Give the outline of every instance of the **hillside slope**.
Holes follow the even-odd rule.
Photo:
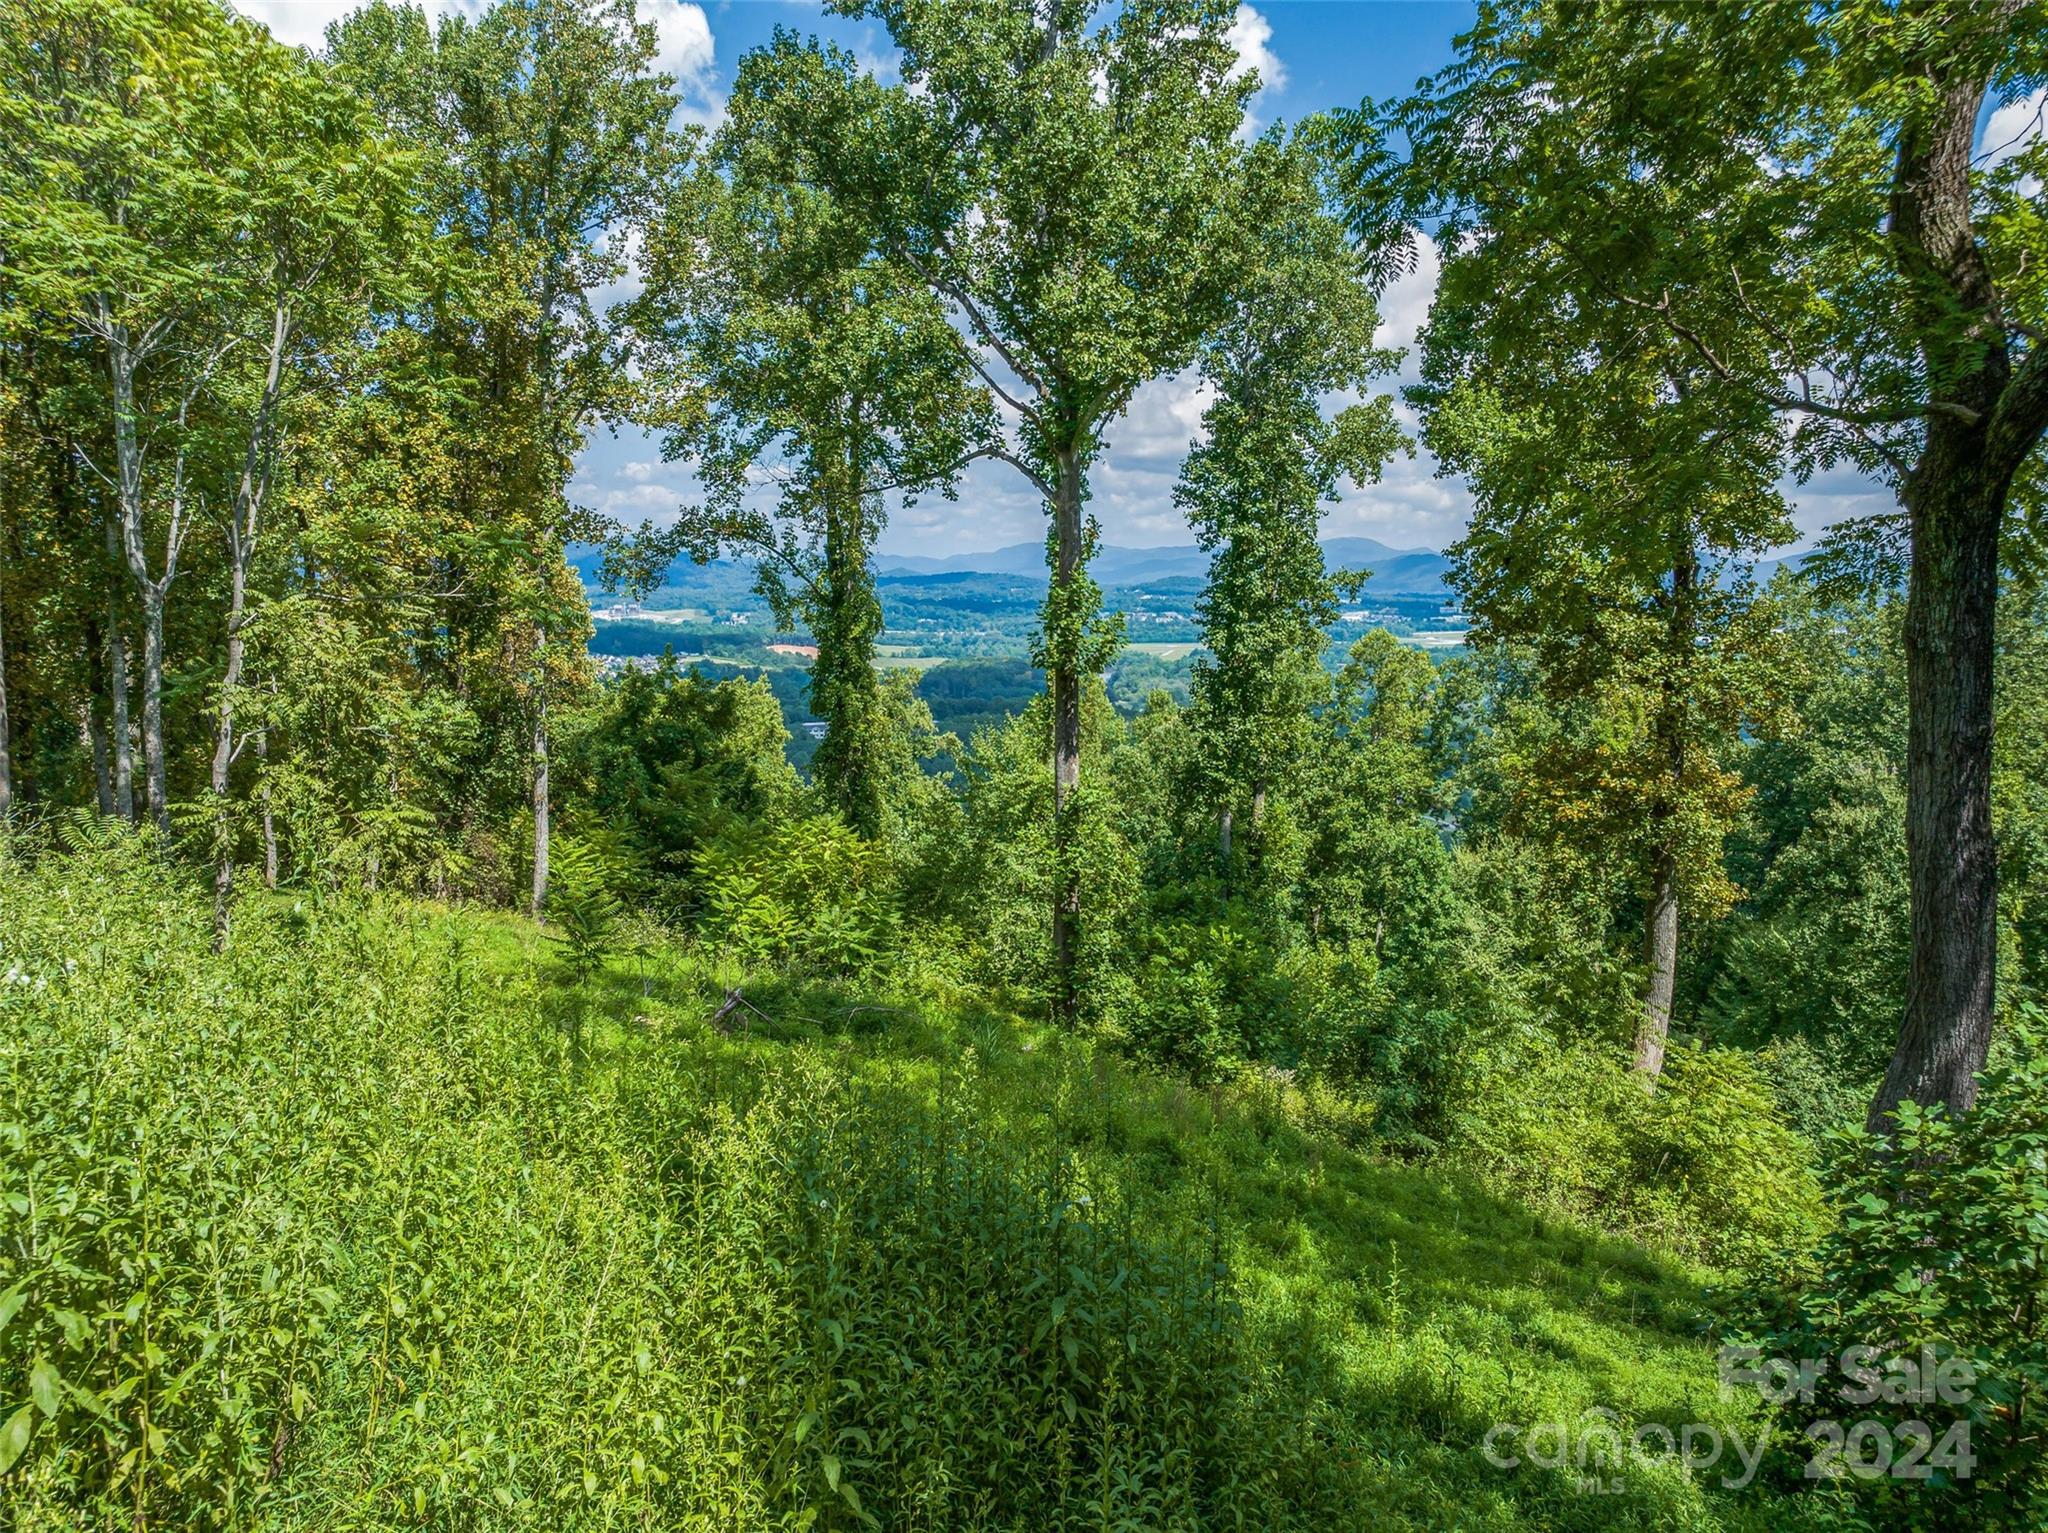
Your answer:
[[[1583,1422],[1740,1424],[1695,1328],[1699,1275],[1672,1260],[1542,1219],[1461,1179],[1362,1159],[1314,1130],[1278,1084],[1193,1089],[983,1006],[935,981],[877,994],[760,975],[717,1017],[732,972],[665,944],[613,963],[587,993],[560,982],[552,947],[521,921],[390,902],[250,905],[225,959],[210,958],[205,907],[175,876],[121,850],[5,870],[0,903],[10,981],[0,988],[0,1315],[13,1467],[0,1481],[0,1522],[26,1530],[116,1519],[124,1526],[579,1528],[1721,1528],[1771,1525],[1769,1515],[1666,1463],[1628,1466],[1605,1494],[1582,1494],[1576,1467],[1497,1469],[1479,1451],[1493,1423]]]

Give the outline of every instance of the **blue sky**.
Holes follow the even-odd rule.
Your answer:
[[[1453,57],[1453,38],[1471,22],[1475,7],[1460,0],[1264,0],[1239,6],[1231,35],[1245,61],[1259,71],[1263,87],[1253,107],[1259,126],[1404,93]],[[781,25],[838,41],[885,78],[894,67],[885,29],[826,15],[814,0],[756,0],[704,5],[667,0],[638,0],[660,31],[662,68],[676,76],[686,119],[715,124],[739,59]],[[1148,384],[1107,432],[1108,450],[1095,468],[1091,506],[1111,544],[1152,545],[1192,541],[1170,497],[1182,458],[1197,428],[1203,401],[1192,377],[1176,377]],[[894,512],[880,543],[884,552],[940,555],[980,551],[1044,536],[1043,506],[1010,467],[980,463],[965,476],[957,502],[934,497]],[[1324,519],[1325,535],[1368,535],[1399,547],[1442,548],[1462,534],[1470,499],[1461,481],[1439,476],[1427,455],[1395,460],[1380,484],[1349,488]],[[666,519],[695,495],[687,465],[663,463],[658,442],[635,430],[597,430],[571,489],[579,501],[629,522]],[[1890,508],[1890,494],[1846,473],[1788,489],[1806,538],[1836,519]],[[1410,347],[1435,289],[1435,250],[1424,240],[1418,269],[1382,294],[1382,344]],[[361,0],[235,0],[286,42],[318,48],[326,24]],[[431,11],[479,10],[482,0],[424,0]]]

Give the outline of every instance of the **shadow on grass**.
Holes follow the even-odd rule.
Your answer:
[[[1724,1472],[1650,1461],[1603,1472],[1600,1462],[1497,1466],[1484,1455],[1489,1431],[1560,1423],[1566,1431],[1705,1425],[1755,1435],[1742,1404],[1721,1401],[1699,1304],[1703,1274],[1684,1261],[1532,1211],[1451,1167],[1375,1159],[1295,1122],[1274,1090],[1259,1083],[1201,1088],[1133,1065],[1088,1042],[1035,1027],[993,1005],[891,993],[871,981],[791,973],[741,973],[694,949],[646,962],[620,957],[578,990],[542,999],[543,1015],[578,1016],[600,1066],[628,1075],[642,1049],[661,1048],[707,1079],[711,1096],[739,1104],[778,1053],[819,1047],[861,1087],[931,1101],[950,1095],[989,1136],[1052,1145],[1089,1184],[1113,1187],[1151,1207],[1159,1229],[1216,1226],[1267,1408],[1310,1423],[1327,1463],[1304,1467],[1329,1500],[1331,1527],[1715,1528],[1784,1526],[1783,1513],[1708,1487]],[[543,954],[532,969],[543,991],[557,990]]]

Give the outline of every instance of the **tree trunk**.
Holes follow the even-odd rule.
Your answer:
[[[1645,958],[1647,973],[1641,1017],[1634,1045],[1634,1068],[1643,1075],[1646,1088],[1653,1089],[1663,1067],[1674,1000],[1679,936],[1676,856],[1668,847],[1657,855],[1645,932]]]
[[[1934,428],[1907,492],[1913,547],[1906,631],[1909,713],[1907,811],[1912,941],[1905,1013],[1897,1046],[1868,1118],[1872,1132],[1889,1133],[1889,1116],[1905,1099],[1965,1113],[1976,1100],[1976,1074],[1985,1067],[1992,1032],[1996,944],[1996,862],[1991,820],[1994,628],[1999,575],[1998,544],[2004,489],[1982,483],[1980,432]]]
[[[1989,805],[1993,742],[1993,665],[2000,534],[2010,483],[2048,425],[2048,376],[2037,353],[2015,374],[1993,279],[1972,223],[1970,179],[1976,124],[1987,84],[1967,78],[1935,82],[1937,101],[1899,136],[1888,233],[1934,391],[1919,458],[1901,490],[1913,544],[1905,638],[1909,711],[1907,809],[1912,941],[1905,1012],[1895,1052],[1869,1113],[1871,1131],[1888,1134],[1893,1110],[1905,1099],[1962,1113],[1973,1105],[1992,1030],[1996,950],[1996,861]]]
[[[142,667],[142,740],[148,811],[159,831],[167,835],[170,828],[167,793],[162,698],[164,654],[164,601],[162,588],[153,582],[146,582],[141,593],[144,625]]]
[[[110,818],[116,813],[110,772],[108,730],[99,695],[95,694],[87,703],[84,720],[86,740],[93,765],[96,807],[101,818]]]
[[[864,477],[857,442],[849,452],[847,484],[829,489],[838,503],[826,506],[823,579],[815,589],[813,628],[819,651],[812,669],[811,704],[828,729],[812,761],[812,771],[827,800],[859,835],[871,841],[883,835],[886,810],[876,734],[879,699],[872,652],[883,621],[868,563],[866,522],[860,489]],[[848,411],[852,430],[860,430],[859,401]]]
[[[1081,744],[1081,682],[1079,660],[1083,637],[1078,626],[1086,620],[1068,597],[1081,572],[1083,544],[1081,467],[1078,453],[1068,449],[1057,454],[1054,568],[1048,606],[1047,650],[1053,717],[1054,806],[1053,951],[1053,1005],[1055,1020],[1070,1026],[1078,1022],[1080,1012],[1077,970],[1081,895],[1074,855]]]
[[[119,596],[111,589],[108,596],[106,645],[108,720],[112,758],[114,811],[131,823],[135,817],[133,785],[133,746],[130,730],[127,646],[122,628]],[[105,529],[109,559],[118,567],[121,561],[120,539],[111,520]]]
[[[1667,601],[1664,663],[1656,728],[1667,778],[1666,795],[1653,802],[1649,816],[1654,829],[1650,895],[1644,933],[1645,988],[1632,1061],[1647,1089],[1654,1090],[1664,1064],[1675,995],[1679,932],[1677,807],[1685,790],[1686,724],[1683,712],[1697,655],[1696,599],[1699,569],[1692,523],[1688,520],[1680,524],[1673,539],[1671,585]]]
[[[536,922],[543,919],[548,886],[550,812],[549,763],[545,703],[543,698],[537,702],[533,740],[534,774],[533,794],[534,846],[531,916]]]
[[[107,686],[104,638],[96,621],[88,615],[83,622],[83,662],[86,681],[87,698],[83,720],[83,737],[92,761],[96,806],[101,817],[111,817],[115,812],[107,718]]]
[[[1221,859],[1227,863],[1232,853],[1233,845],[1233,809],[1226,804],[1219,813],[1218,849]]]
[[[163,612],[166,592],[174,576],[183,532],[183,446],[173,478],[171,516],[162,578],[151,577],[144,541],[143,464],[134,391],[136,364],[125,326],[109,323],[106,328],[114,427],[119,508],[119,548],[142,604],[144,626],[142,735],[149,810],[161,832],[169,833],[161,699],[163,667]]]
[[[129,704],[129,684],[126,639],[120,630],[117,611],[113,616],[107,642],[108,670],[109,725],[113,772],[114,810],[124,820],[132,823],[136,816],[134,790],[133,746]]]
[[[255,748],[259,759],[265,763],[263,779],[259,789],[262,834],[264,853],[264,881],[266,889],[275,891],[278,880],[278,846],[269,784],[267,778],[268,724],[255,737]],[[274,675],[269,682],[269,690],[274,698],[278,688]]]
[[[232,819],[229,803],[230,777],[234,754],[235,699],[243,667],[245,645],[242,632],[246,605],[249,546],[239,514],[231,542],[231,577],[225,664],[219,697],[210,780],[215,810],[216,864],[214,886],[214,944],[216,952],[226,946],[235,869]]]
[[[5,666],[4,613],[0,613],[0,819],[11,814],[14,796],[12,771],[10,733]]]
[[[289,305],[280,300],[273,308],[273,332],[267,359],[265,381],[244,442],[244,459],[229,522],[230,594],[226,628],[226,655],[220,691],[210,785],[214,799],[216,850],[214,925],[214,950],[223,949],[228,935],[234,872],[234,838],[229,792],[234,754],[235,703],[244,664],[248,584],[269,481],[271,430],[281,390],[285,352],[291,333]]]

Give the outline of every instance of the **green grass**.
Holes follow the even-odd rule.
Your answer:
[[[204,905],[174,879],[122,856],[3,869],[0,1010],[0,1295],[0,1414],[31,1433],[0,1485],[0,1525],[321,1527],[1724,1528],[1783,1522],[1668,1465],[1627,1467],[1614,1494],[1582,1494],[1576,1469],[1495,1469],[1478,1450],[1494,1423],[1580,1422],[1596,1406],[1637,1423],[1731,1422],[1695,1312],[1702,1274],[1679,1261],[1537,1216],[1463,1178],[1366,1158],[1313,1131],[1277,1082],[1199,1089],[1141,1071],[932,977],[848,986],[753,975],[727,1028],[709,1022],[735,974],[706,952],[673,946],[617,960],[581,995],[559,985],[551,946],[520,920],[402,904],[249,904],[226,960],[208,957]]]

